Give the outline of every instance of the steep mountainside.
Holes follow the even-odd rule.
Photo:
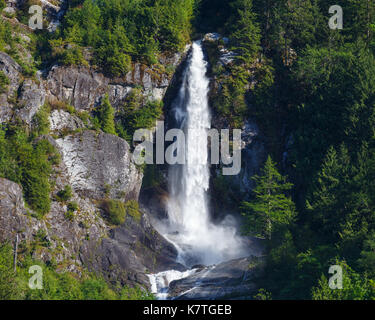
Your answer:
[[[45,140],[53,147],[59,160],[52,164],[51,173],[48,178],[50,187],[49,195],[51,199],[49,210],[42,215],[32,206],[24,202],[22,186],[1,177],[0,224],[0,240],[13,243],[18,235],[19,245],[30,249],[33,259],[55,265],[58,272],[67,271],[79,274],[86,268],[102,275],[113,283],[134,285],[140,284],[147,289],[149,282],[144,273],[157,272],[171,268],[184,269],[175,262],[177,253],[175,248],[160,236],[150,224],[149,217],[136,206],[133,211],[127,209],[125,223],[118,226],[110,220],[111,209],[106,208],[106,203],[137,203],[144,173],[133,162],[131,149],[127,141],[114,135],[103,132],[95,127],[93,116],[107,94],[111,105],[120,113],[124,104],[133,91],[139,93],[141,101],[161,101],[173,76],[173,72],[167,72],[136,62],[124,77],[107,77],[96,68],[88,66],[62,66],[56,65],[30,76],[26,74],[24,68],[5,52],[0,52],[0,69],[9,81],[5,90],[1,92],[0,122],[5,129],[13,124],[21,125],[29,132],[33,132],[40,124],[38,115],[44,114],[48,124],[42,135],[36,138]],[[160,63],[174,69],[182,62],[185,52],[160,56]],[[2,15],[2,24],[8,21],[21,29],[13,29],[14,37],[22,37],[27,43],[30,32],[14,18],[10,20]],[[52,23],[58,16],[52,13],[59,8],[44,2],[44,8],[52,10],[48,18]],[[23,4],[9,2],[7,12],[16,14]],[[72,190],[66,200],[61,195],[68,185]],[[42,236],[44,243],[40,245],[37,239]],[[69,209],[73,203],[74,210]]]
[[[152,299],[149,289],[178,298],[315,299],[374,299],[375,259],[375,2],[367,0],[342,0],[333,15],[330,0],[317,0],[0,0],[0,271],[0,299]],[[196,171],[185,165],[172,176],[168,165],[137,165],[133,159],[133,133],[140,128],[154,129],[157,120],[165,120],[167,129],[176,125],[186,133],[192,132],[191,118],[205,129],[242,129],[241,168],[239,175],[223,176],[225,164],[203,165]],[[230,256],[236,246],[226,247],[234,239],[246,239],[247,251],[263,258],[241,257],[212,266],[194,265],[183,261],[181,252],[190,250],[192,242],[200,258],[210,257],[211,250],[199,250],[196,239],[187,237],[181,247],[170,242],[184,234],[186,224],[202,231],[203,248],[223,248]],[[38,291],[28,290],[28,266],[42,264],[49,285]],[[343,269],[344,290],[330,290],[328,279],[332,264]],[[31,30],[29,8],[34,4],[42,7],[42,29]],[[194,140],[205,144],[189,150],[205,159],[206,141]],[[198,209],[188,210],[198,202]]]

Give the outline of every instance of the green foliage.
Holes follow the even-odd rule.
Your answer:
[[[75,202],[72,202],[68,203],[67,207],[68,211],[74,212],[78,210],[78,204]]]
[[[339,265],[342,267],[343,273],[342,289],[332,290],[329,286],[329,281],[323,274],[317,287],[313,288],[312,292],[312,296],[313,300],[373,300],[375,297],[375,282],[367,277],[368,276],[356,273],[353,269],[349,267],[345,261],[336,261],[334,265]]]
[[[238,128],[242,127],[246,118],[249,114],[247,99],[252,74],[251,70],[254,66],[260,50],[260,41],[261,35],[256,16],[252,7],[252,0],[237,0],[224,3],[222,1],[214,1],[222,6],[227,8],[227,12],[220,12],[220,15],[227,16],[225,26],[225,30],[229,37],[229,48],[237,54],[234,62],[223,67],[218,60],[222,53],[219,49],[222,49],[223,42],[221,41],[205,44],[215,80],[218,84],[214,89],[210,96],[211,102],[216,114],[225,120],[231,128]],[[220,10],[217,8],[211,8],[203,1],[202,6],[205,10]],[[228,17],[228,12],[232,12]],[[205,12],[200,14],[205,16]]]
[[[70,44],[65,41],[61,39],[53,39],[48,42],[52,50],[52,57],[57,60],[63,65],[88,65],[87,61],[83,58],[82,48],[75,45]]]
[[[375,85],[375,76],[374,57],[363,48],[356,48],[352,46],[347,46],[334,52],[327,49],[308,49],[298,63],[296,74],[305,90],[302,97],[304,101],[298,109],[296,121],[305,125],[297,128],[296,135],[296,149],[299,159],[295,159],[297,170],[303,179],[310,180],[312,175],[318,168],[324,156],[330,145],[338,145],[345,139],[354,150],[350,151],[358,151],[362,140],[368,141],[373,135],[375,115],[373,106],[375,99],[374,91]],[[318,120],[319,126],[314,125]],[[333,131],[327,136],[329,130]]]
[[[101,129],[103,130],[103,132],[111,134],[116,135],[115,125],[114,118],[114,110],[109,100],[108,94],[106,94],[103,100],[101,105],[98,109],[97,111],[97,115]]]
[[[152,164],[145,166],[144,173],[144,177],[142,181],[142,187],[143,189],[154,188],[158,188],[163,182],[163,178],[162,174],[160,170],[156,164]]]
[[[125,203],[126,214],[130,215],[131,216],[136,220],[139,221],[141,218],[141,213],[139,209],[139,205],[137,201],[135,200],[130,200]]]
[[[5,0],[0,0],[0,10],[2,11],[6,6]]]
[[[49,133],[50,127],[49,117],[50,113],[50,109],[48,105],[43,105],[40,109],[34,116],[32,121],[33,129],[33,135],[37,137],[41,135],[46,135]]]
[[[266,271],[268,276],[261,280],[260,286],[271,292],[274,299],[308,299],[312,297],[311,288],[316,287],[321,276],[327,275],[329,266],[337,259],[350,265],[349,277],[352,281],[347,292],[328,289],[327,280],[322,281],[313,294],[314,298],[329,299],[370,299],[374,274],[373,264],[374,204],[374,116],[375,97],[374,38],[375,6],[373,1],[346,0],[340,3],[344,11],[344,30],[330,30],[327,25],[330,3],[325,0],[309,1],[253,0],[253,6],[262,34],[261,68],[256,68],[255,78],[260,80],[255,85],[249,100],[254,108],[250,111],[251,116],[255,116],[265,136],[267,148],[280,162],[285,151],[285,141],[289,141],[283,164],[294,184],[291,194],[296,204],[298,214],[294,224],[280,228],[268,243]]]
[[[233,49],[241,55],[237,59],[242,62],[248,65],[254,62],[260,48],[260,30],[255,20],[255,15],[252,9],[252,0],[242,0],[238,1],[235,1],[232,5],[236,8],[238,17],[232,17],[235,21],[232,26],[234,31],[230,34],[231,39],[233,42]]]
[[[19,295],[19,291],[17,286],[16,275],[13,270],[13,264],[12,249],[11,245],[7,244],[0,244],[0,300],[8,300],[17,299],[18,295]]]
[[[5,49],[6,45],[14,45],[14,40],[12,34],[12,27],[10,23],[6,21],[4,21],[1,17],[0,20],[0,48],[3,52]]]
[[[213,106],[218,114],[229,122],[230,127],[235,128],[241,128],[248,112],[246,100],[246,88],[249,78],[249,74],[247,70],[240,66],[233,66],[230,70],[230,75],[228,76],[223,74],[217,79],[221,84],[221,88],[216,94],[212,95],[212,100]]]
[[[64,44],[77,45],[76,53],[64,53],[65,56],[55,56],[66,63],[76,63],[77,58],[70,58],[78,55],[79,47],[92,47],[94,54],[94,61],[108,73],[113,76],[124,76],[131,68],[131,59],[144,61],[146,63],[153,64],[157,63],[157,56],[160,50],[174,51],[179,50],[189,41],[191,28],[190,22],[193,16],[194,0],[182,0],[178,1],[168,0],[145,1],[131,0],[113,0],[107,1],[101,0],[97,1],[85,0],[81,6],[70,6],[66,15],[61,29],[54,40]],[[63,46],[61,51],[66,51]]]
[[[374,232],[364,241],[363,245],[363,249],[360,254],[360,258],[358,259],[359,269],[366,272],[368,276],[369,276],[373,279],[375,276],[375,240],[374,242],[375,237],[375,233]]]
[[[38,229],[37,233],[34,236],[35,246],[39,246],[47,248],[50,247],[51,243],[48,238],[48,236],[45,230],[43,229]]]
[[[286,182],[286,178],[280,175],[276,168],[275,164],[269,155],[260,176],[253,176],[256,185],[253,191],[255,195],[255,200],[252,202],[243,202],[242,205],[243,214],[247,220],[244,226],[245,233],[254,234],[271,239],[274,228],[283,225],[290,225],[295,217],[295,207],[293,201],[284,194],[292,188],[292,184]]]
[[[114,225],[120,225],[124,223],[125,221],[127,211],[126,210],[124,203],[118,200],[107,199],[102,201],[101,206],[104,211],[107,218],[110,223]]]
[[[5,93],[9,84],[10,84],[10,82],[8,78],[3,71],[0,71],[0,94],[3,93]]]
[[[145,291],[138,287],[133,288],[129,287],[125,287],[121,290],[120,297],[121,295],[121,300],[155,300],[155,296],[151,293],[149,291]]]
[[[69,200],[72,196],[72,189],[70,185],[65,185],[64,189],[59,191],[56,195],[57,200],[60,202],[65,202]]]
[[[163,105],[161,101],[150,101],[143,107],[138,109],[130,115],[130,125],[133,131],[134,130],[146,128],[151,128],[155,126],[156,120],[160,119],[163,113]]]
[[[222,34],[226,32],[227,23],[231,16],[235,13],[231,4],[234,1],[222,0],[200,0],[197,4],[197,11],[196,18],[194,26],[197,30],[199,32],[203,33],[208,32],[212,32],[214,30]]]
[[[65,218],[70,221],[72,221],[74,219],[75,213],[78,209],[78,204],[75,202],[69,202],[67,206],[67,210],[65,214]]]
[[[33,5],[43,6],[40,0],[26,0],[22,2],[17,6],[16,16],[17,14],[17,20],[26,25],[28,25],[29,17],[30,19],[29,8]]]
[[[254,299],[257,300],[263,300],[261,301],[268,300],[272,300],[272,294],[266,290],[262,288],[261,290],[260,288],[258,292],[255,296],[254,294]]]
[[[81,119],[86,126],[90,123],[89,122],[91,119],[90,113],[87,111],[80,111],[82,112],[78,112],[77,116]]]
[[[33,135],[29,136],[21,126],[8,126],[7,130],[0,130],[0,176],[6,178],[22,185],[26,201],[30,208],[34,210],[41,215],[49,212],[50,206],[50,196],[49,198],[50,188],[49,177],[52,167],[59,159],[57,150],[45,139],[30,141]]]
[[[106,199],[101,202],[101,207],[104,211],[106,217],[109,222],[114,225],[120,225],[124,223],[127,215],[133,217],[136,221],[140,221],[141,217],[141,213],[139,209],[139,205],[137,201],[133,200],[130,200],[125,203],[119,200]]]
[[[219,213],[224,208],[230,210],[234,210],[232,209],[239,210],[239,205],[242,200],[244,196],[235,180],[231,176],[217,175],[212,179],[212,196],[215,198],[215,202],[213,203],[216,212],[216,209]]]
[[[106,59],[106,66],[108,69],[108,73],[109,71],[112,75],[119,76],[125,74],[127,74],[131,69],[131,57],[128,55],[114,50],[114,56]]]
[[[108,284],[102,279],[97,279],[93,278],[95,279],[88,279],[83,281],[81,285],[81,289],[82,293],[85,298],[85,300],[115,300],[117,297],[116,293],[108,287]]]
[[[133,89],[133,90],[125,102],[125,103],[120,112],[119,117],[120,121],[117,126],[117,130],[119,134],[119,136],[125,139],[130,143],[132,139],[134,132],[139,129],[150,129],[156,125],[156,121],[162,117],[163,113],[163,103],[160,101],[147,101],[143,107],[143,98],[139,89]]]
[[[22,70],[22,74],[27,77],[31,77],[35,75],[39,61],[36,56],[37,37],[30,33],[24,31],[26,30],[17,24],[13,24],[5,20],[0,14],[0,51],[3,51],[9,55],[21,66]],[[31,59],[26,58],[25,50],[33,56],[35,53],[35,59]],[[21,34],[26,35],[30,38],[30,41],[26,41],[20,36]]]
[[[111,287],[103,278],[90,273],[84,269],[80,278],[75,274],[68,272],[61,273],[56,271],[52,266],[47,266],[41,262],[33,260],[29,254],[19,254],[18,259],[17,272],[13,272],[13,251],[11,245],[2,243],[0,247],[0,300],[24,299],[25,300],[152,300],[156,298],[150,293],[138,287],[132,288],[125,286],[118,288]],[[29,266],[37,265],[41,267],[43,272],[43,288],[40,290],[33,290],[28,287],[30,277],[29,270]]]
[[[27,147],[23,150],[22,146],[20,152],[22,155],[20,159],[22,170],[22,177],[21,182],[24,189],[25,197],[31,209],[35,210],[37,213],[44,214],[48,213],[50,209],[50,199],[49,194],[50,192],[49,175],[51,171],[51,165],[48,159],[48,154],[46,154],[50,146],[48,141],[44,140],[41,140],[35,144],[34,148]]]

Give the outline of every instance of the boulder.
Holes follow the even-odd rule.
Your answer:
[[[203,41],[213,42],[218,41],[223,37],[218,33],[208,33],[204,35]]]
[[[72,66],[68,67],[62,67],[54,66],[49,73],[47,79],[47,88],[51,96],[58,100],[70,102],[77,110],[88,110],[99,102],[98,98],[105,94],[108,83],[103,75],[84,67],[76,67]]]
[[[63,110],[53,110],[50,115],[49,117],[50,125],[50,130],[53,131],[59,131],[64,130],[73,131],[85,127],[85,125],[82,120],[78,117],[74,115],[71,115],[70,113]]]
[[[4,13],[8,15],[9,16],[14,16],[16,14],[16,10],[12,7],[6,7],[1,11]]]
[[[129,145],[125,140],[113,135],[86,130],[80,133],[64,137],[56,140],[56,144],[61,152],[63,161],[67,169],[70,184],[73,188],[81,197],[100,200],[106,197],[123,200],[138,199],[139,193],[141,187],[143,175],[136,167],[133,161]]]
[[[45,101],[46,93],[42,82],[39,81],[37,82],[30,79],[25,79],[20,89],[19,99],[18,103],[21,107],[17,112],[17,116],[26,123],[30,125],[33,117],[38,111]]]

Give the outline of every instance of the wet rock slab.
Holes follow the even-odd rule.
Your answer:
[[[214,266],[202,268],[193,274],[185,278],[171,282],[169,289],[169,298],[179,300],[199,300],[206,299],[210,300],[227,299],[251,299],[256,292],[257,288],[255,283],[254,278],[260,274],[261,270],[261,264],[262,258],[252,256],[248,257],[232,260]]]

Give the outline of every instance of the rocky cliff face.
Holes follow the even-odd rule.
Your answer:
[[[5,75],[9,80],[9,84],[7,90],[3,93],[0,94],[0,123],[6,122],[10,120],[12,116],[13,112],[13,105],[10,100],[14,99],[17,95],[17,91],[21,77],[20,78],[21,67],[9,56],[5,52],[0,52],[0,69]]]
[[[52,203],[50,211],[42,220],[24,205],[22,188],[13,182],[0,178],[0,241],[13,241],[17,233],[23,246],[32,248],[34,257],[57,265],[59,270],[79,273],[85,267],[102,274],[111,282],[150,285],[145,273],[173,269],[183,271],[184,267],[176,263],[177,251],[151,226],[149,214],[156,207],[162,211],[162,204],[155,205],[150,196],[143,204],[141,221],[128,216],[122,226],[116,227],[109,225],[103,217],[100,201],[105,198],[125,201],[138,198],[142,184],[143,174],[133,161],[130,147],[126,141],[116,136],[89,130],[90,124],[79,118],[77,114],[82,111],[92,112],[100,103],[104,95],[108,94],[111,103],[117,110],[134,88],[140,88],[145,100],[163,100],[174,74],[159,67],[149,67],[136,62],[131,70],[124,78],[110,78],[92,67],[76,66],[54,66],[49,70],[40,71],[33,77],[26,77],[20,65],[6,53],[0,52],[0,69],[10,81],[6,91],[0,94],[0,124],[21,120],[26,126],[31,127],[35,115],[45,103],[72,105],[73,112],[61,109],[52,110],[49,117],[50,131],[44,138],[57,148],[61,156],[61,163],[54,166],[51,181],[53,186],[51,194]],[[248,120],[243,129],[243,167],[240,175],[233,178],[244,193],[252,189],[250,178],[259,168],[264,154],[264,148],[257,124]],[[56,200],[56,194],[68,184],[74,189],[72,199],[79,207],[72,220],[66,218],[67,204]],[[58,24],[59,16],[64,11],[64,1],[58,1],[54,4],[43,1],[51,16],[51,31]],[[160,66],[170,66],[169,71],[177,68],[187,51],[178,54],[160,57]],[[224,65],[231,63],[236,55],[223,48],[219,62]],[[244,261],[233,264],[240,271],[234,275],[237,286],[244,271]],[[174,286],[175,295],[188,286],[185,282]],[[212,281],[221,278],[220,268],[215,268]],[[215,117],[213,125],[220,130],[225,126]],[[10,8],[16,8],[19,3],[7,1]],[[214,35],[204,41],[217,41]],[[197,298],[200,293],[194,294]]]
[[[0,95],[1,110],[0,115],[0,123],[6,122],[13,118],[19,118],[29,125],[34,115],[46,101],[54,102],[59,101],[71,104],[78,111],[90,111],[98,105],[104,95],[108,94],[112,105],[118,107],[135,87],[141,87],[143,95],[151,100],[162,100],[173,75],[158,71],[137,63],[133,65],[133,70],[126,75],[125,79],[111,79],[106,77],[101,73],[91,68],[71,66],[72,67],[55,66],[50,70],[45,79],[38,73],[35,79],[24,79],[21,73],[23,69],[6,53],[0,52],[0,68],[10,81],[7,92]],[[176,67],[183,57],[183,53],[163,58],[167,64]]]
[[[21,187],[17,184],[11,181],[1,178],[0,179],[0,240],[2,241],[14,238],[17,233],[21,232],[23,240],[31,240],[33,231],[31,227],[35,222],[32,217],[28,217],[27,212],[24,206],[23,196]]]
[[[156,272],[170,268],[184,268],[175,263],[177,255],[176,249],[156,232],[150,223],[147,214],[143,214],[140,222],[128,215],[124,225],[113,228],[105,221],[99,204],[101,199],[107,197],[124,200],[137,199],[142,182],[142,175],[133,163],[127,142],[112,135],[90,131],[85,131],[56,140],[49,136],[45,137],[60,150],[62,162],[55,167],[52,178],[56,186],[51,196],[54,200],[56,193],[67,185],[71,185],[73,189],[73,196],[71,200],[76,202],[79,208],[73,219],[66,219],[67,205],[53,200],[50,212],[41,220],[36,218],[32,211],[25,208],[21,186],[5,179],[0,179],[0,241],[13,241],[17,233],[23,246],[30,246],[37,241],[42,240],[44,244],[33,249],[33,256],[48,263],[53,263],[63,270],[79,273],[83,266],[102,274],[112,282],[118,281],[123,284],[140,284],[147,287],[149,283],[145,273]],[[107,186],[111,186],[108,194]]]
[[[67,270],[79,273],[82,265],[76,254],[81,246],[83,246],[87,240],[87,235],[90,235],[90,242],[96,243],[100,243],[100,239],[106,235],[107,228],[96,208],[88,201],[78,198],[75,194],[74,198],[78,203],[80,208],[74,220],[70,221],[65,218],[66,206],[53,201],[50,213],[42,220],[36,218],[30,210],[25,208],[23,197],[22,188],[16,183],[0,178],[0,217],[1,241],[14,241],[16,233],[20,240],[20,244],[26,248],[31,246],[36,241],[42,241],[43,245],[35,247],[32,253],[35,258],[48,262],[57,264],[61,270]]]
[[[238,175],[225,177],[228,185],[230,185],[238,187],[238,191],[245,195],[249,195],[254,187],[251,177],[258,173],[266,158],[265,141],[264,137],[255,119],[247,118],[241,128],[235,128],[242,130],[241,140],[242,138],[242,154],[241,171]],[[215,33],[206,34],[203,40],[203,44],[205,48],[210,62],[216,64],[210,66],[211,69],[215,68],[223,68],[234,63],[237,56],[238,55],[228,49],[229,39]],[[212,126],[218,130],[230,127],[225,117],[213,111],[212,118]],[[211,90],[210,95],[221,94],[222,84],[216,76],[212,74],[210,86]],[[216,170],[213,175],[220,176],[220,170]],[[250,86],[247,91],[251,91]],[[256,83],[256,78],[253,82]]]
[[[0,52],[0,70],[4,72],[5,76],[9,79],[9,84],[6,91],[0,95],[0,124],[15,119],[20,119],[30,126],[33,117],[44,103],[46,98],[46,91],[39,73],[35,79],[25,79],[22,74],[22,67],[4,52]]]
[[[253,180],[251,179],[254,175],[259,173],[259,171],[263,164],[266,158],[266,153],[264,139],[257,124],[254,120],[248,119],[242,128],[242,160],[241,171],[239,175],[231,177],[234,183],[240,186],[240,193],[246,194],[250,194],[254,186]]]
[[[109,233],[109,237],[103,239],[101,244],[98,250],[88,250],[91,254],[89,256],[82,251],[82,260],[92,269],[105,275],[111,281],[116,282],[118,281],[123,284],[132,284],[137,283],[149,288],[150,284],[146,273],[156,273],[164,270],[175,269],[183,271],[186,268],[176,262],[177,252],[174,246],[168,242],[152,227],[147,214],[144,214],[140,222],[129,218],[121,228],[112,229]]]
[[[108,134],[85,130],[81,133],[68,136],[55,140],[56,144],[61,152],[64,165],[66,166],[69,183],[80,196],[100,200],[107,196],[113,199],[129,200],[133,199],[137,200],[142,182],[143,174],[138,170],[133,162],[132,157],[128,143],[124,140],[118,137]]]
[[[147,215],[143,215],[140,222],[130,217],[127,218],[125,224],[117,228],[111,228],[104,222],[100,213],[92,201],[73,195],[80,208],[73,221],[67,220],[65,216],[66,206],[53,201],[50,213],[42,220],[33,217],[31,212],[25,208],[21,186],[0,177],[0,241],[14,241],[17,234],[19,238],[19,245],[24,248],[31,247],[38,241],[44,244],[36,245],[32,251],[34,258],[42,260],[47,263],[56,265],[58,270],[65,271],[70,271],[80,274],[83,266],[104,275],[111,282],[131,285],[138,284],[148,287],[149,283],[145,274],[149,272],[157,272],[170,268],[183,270],[182,266],[175,263],[177,253],[174,247],[158,234],[150,224]]]
[[[133,70],[126,75],[125,79],[114,79],[105,77],[102,73],[86,67],[60,67],[56,66],[52,68],[47,77],[46,86],[49,93],[49,98],[68,102],[74,106],[78,111],[89,110],[98,105],[105,93],[108,93],[111,103],[116,107],[127,97],[134,87],[139,86],[143,87],[143,94],[153,100],[162,100],[170,82],[171,76],[158,70],[154,70],[138,63],[133,64]],[[174,66],[178,64],[181,58],[181,54],[177,54],[165,59],[167,64]]]
[[[19,121],[28,127],[32,127],[34,116],[46,102],[72,106],[74,111],[70,112],[64,109],[52,109],[49,117],[50,133],[40,138],[48,140],[60,152],[61,162],[53,167],[51,200],[51,211],[41,219],[31,210],[25,207],[22,188],[16,183],[0,178],[0,241],[13,241],[18,233],[21,246],[30,249],[35,258],[56,265],[58,270],[79,273],[85,267],[104,275],[109,281],[132,285],[139,284],[148,288],[149,282],[145,274],[173,268],[183,270],[182,266],[175,263],[177,255],[176,249],[151,226],[146,208],[142,213],[140,221],[128,215],[123,225],[116,227],[109,224],[105,219],[100,204],[103,199],[117,199],[125,202],[131,199],[138,200],[143,178],[143,172],[134,164],[130,147],[126,141],[116,136],[89,130],[90,123],[79,118],[77,114],[82,111],[92,112],[105,94],[109,95],[111,104],[116,108],[120,106],[124,100],[134,88],[140,89],[146,100],[162,100],[174,74],[164,70],[135,63],[132,70],[124,78],[112,79],[92,67],[56,66],[30,77],[24,76],[22,67],[4,52],[0,52],[0,69],[9,80],[6,91],[0,94],[0,124]],[[67,185],[71,186],[73,190],[71,201],[77,202],[78,208],[73,219],[67,219],[67,204],[57,201],[56,194]],[[43,4],[50,13],[51,28],[58,23],[59,15],[64,9],[64,0],[53,4],[43,0]],[[184,52],[170,56],[160,57],[161,65],[170,66],[172,71],[184,57]],[[20,2],[8,2],[8,7],[16,9]]]

